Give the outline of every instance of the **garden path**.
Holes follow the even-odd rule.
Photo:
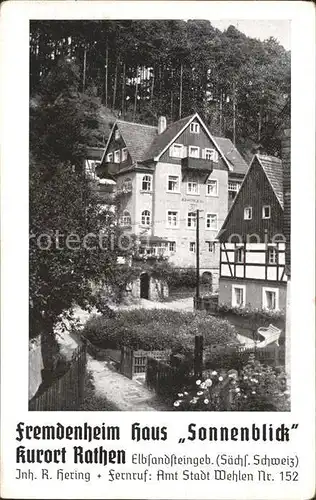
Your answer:
[[[98,361],[87,354],[87,369],[90,375],[93,386],[96,399],[100,400],[104,400],[104,410],[133,411],[167,411],[169,410],[157,397],[154,392],[150,391],[140,380],[131,380],[116,371],[111,361]],[[128,309],[143,308],[152,309],[154,308],[180,310],[193,310],[192,298],[188,299],[182,299],[166,303],[152,302],[141,298],[139,303],[126,306],[120,306],[119,309]],[[78,335],[64,331],[59,332],[59,343],[61,348],[61,352],[69,359],[73,351],[81,343]],[[90,314],[78,308],[75,312],[75,316],[80,322],[82,327],[87,320]],[[242,343],[247,344],[253,342],[248,338],[238,334],[238,340]]]

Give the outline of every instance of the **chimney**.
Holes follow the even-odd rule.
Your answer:
[[[167,127],[167,121],[165,116],[160,116],[158,120],[158,135],[162,134],[166,129]]]

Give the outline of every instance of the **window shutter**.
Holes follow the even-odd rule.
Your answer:
[[[214,152],[214,162],[218,162],[218,153],[215,149]]]
[[[187,146],[183,146],[182,149],[182,156],[183,158],[187,157],[187,150],[188,150]]]
[[[202,151],[202,159],[205,159],[206,157],[206,151],[204,148]]]

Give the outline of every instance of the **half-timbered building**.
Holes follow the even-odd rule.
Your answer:
[[[247,173],[218,236],[220,243],[220,268],[219,291],[219,303],[234,307],[250,307],[256,309],[263,309],[276,310],[285,309],[286,303],[286,292],[287,278],[285,270],[285,251],[283,189],[283,172],[281,160],[275,157],[259,155],[255,155]]]

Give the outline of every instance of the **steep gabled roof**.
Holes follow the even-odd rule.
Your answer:
[[[255,156],[259,162],[263,169],[277,198],[283,210],[283,172],[282,161],[278,158],[270,156],[261,155],[257,154]],[[253,158],[252,162],[255,160]]]
[[[265,174],[278,201],[283,211],[284,208],[283,201],[283,169],[282,162],[279,158],[268,156],[255,154],[252,160],[239,190],[230,208],[221,228],[217,234],[216,238],[220,240],[222,236],[226,229],[226,226],[230,218],[235,206],[238,202],[239,199],[242,194],[243,187],[251,173],[255,164],[255,159],[258,162]]]
[[[147,151],[157,134],[157,127],[137,123],[129,122],[121,120],[117,120],[114,124],[111,130],[104,152],[102,159],[103,164],[105,153],[110,143],[114,131],[117,126],[129,152],[133,163],[144,161],[145,152]]]
[[[105,150],[105,148],[93,147],[88,147],[87,149],[87,153],[86,155],[88,160],[102,161],[101,160]]]
[[[145,159],[152,159],[158,156],[168,145],[178,134],[186,125],[188,125],[191,120],[196,114],[191,115],[170,124],[162,134],[157,134],[145,155]]]
[[[229,139],[218,137],[213,137],[208,128],[197,113],[195,113],[170,124],[163,133],[157,134],[157,127],[120,120],[116,121],[113,126],[105,149],[104,154],[111,140],[114,131],[117,126],[122,136],[133,162],[141,162],[151,160],[158,160],[163,153],[169,146],[196,117],[208,136],[214,144],[225,163],[229,171],[239,174],[245,174],[248,167],[246,163],[238,151]],[[102,163],[104,158],[103,154]]]
[[[145,158],[145,154],[157,135],[157,127],[136,123],[121,121],[117,121],[116,123],[119,130],[125,142],[125,143],[133,162],[142,162]]]
[[[222,137],[214,137],[214,139],[224,154],[226,158],[230,163],[232,165],[232,169],[233,173],[245,175],[248,169],[248,165],[243,158],[230,139]]]

